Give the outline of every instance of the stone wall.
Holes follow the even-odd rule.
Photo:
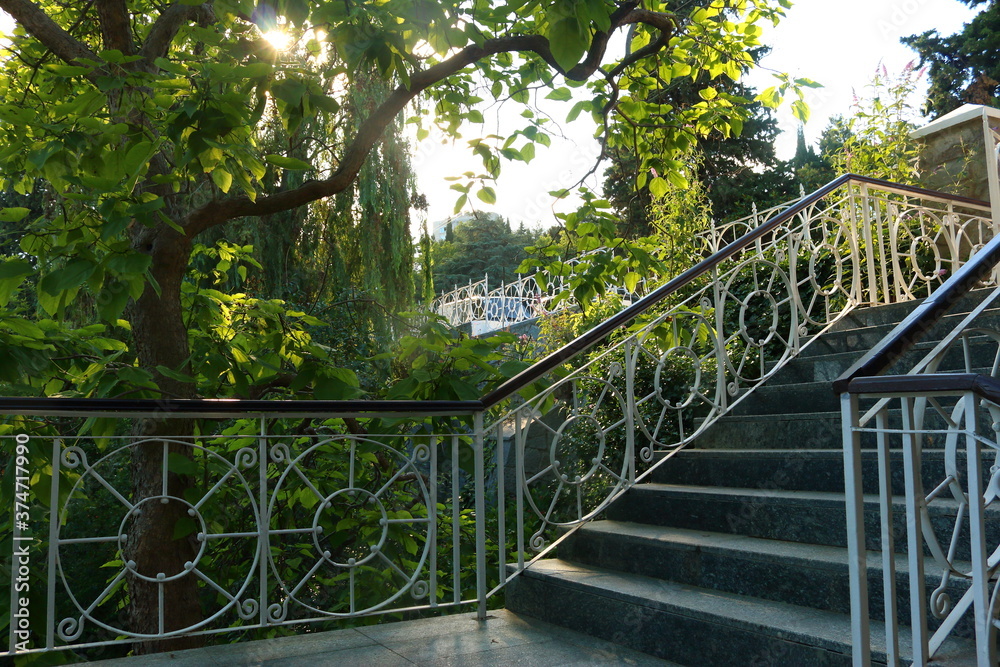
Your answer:
[[[989,188],[986,170],[986,158],[981,117],[976,117],[959,124],[948,127],[918,139],[922,145],[918,169],[922,187],[929,189],[989,201]]]

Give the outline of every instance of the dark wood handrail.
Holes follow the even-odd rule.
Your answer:
[[[989,241],[974,257],[961,267],[932,294],[928,297],[878,343],[833,382],[833,391],[839,395],[849,390],[849,386],[855,379],[880,375],[925,336],[928,331],[951,309],[953,305],[978,284],[992,271],[1000,260],[1000,234]]]
[[[969,391],[994,403],[1000,404],[1000,379],[985,375],[970,373],[935,373],[911,375],[863,377],[854,378],[849,384],[847,391],[852,394],[878,395],[917,394],[926,394],[930,392],[940,392],[953,393]]]
[[[861,183],[883,187],[920,196],[945,200],[977,207],[989,207],[989,202],[928,190],[913,186],[895,184],[887,181],[853,174],[847,174],[837,178],[789,206],[768,221],[708,257],[643,298],[552,353],[482,397],[482,401],[487,408],[511,396],[554,368],[597,344],[614,330],[627,324],[697,278],[710,271],[724,261],[741,252],[791,218],[832,192],[849,183]]]

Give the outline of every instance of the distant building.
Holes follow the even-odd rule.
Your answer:
[[[465,222],[470,222],[480,217],[501,219],[498,214],[490,212],[488,213],[479,212],[477,213],[466,213],[450,217],[430,224],[430,233],[433,239],[440,241],[446,239],[448,226],[452,225],[453,230],[459,224]]]

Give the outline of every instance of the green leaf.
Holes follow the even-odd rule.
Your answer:
[[[157,365],[156,369],[162,376],[184,383],[194,383],[196,379],[191,376],[179,372],[162,365]]]
[[[567,116],[566,121],[571,122],[575,120],[582,111],[592,109],[592,103],[589,99],[576,102]]]
[[[503,377],[508,378],[514,377],[522,371],[531,366],[530,362],[514,360],[504,362],[500,365],[498,370]]]
[[[172,537],[173,540],[180,540],[194,534],[198,530],[198,525],[192,517],[183,516],[177,519],[174,525]]]
[[[337,371],[342,371],[346,369],[324,369],[323,374],[317,377],[313,383],[314,391],[314,397],[319,400],[347,400],[359,397],[362,393],[355,382],[351,382],[349,377]]]
[[[264,157],[266,162],[275,166],[288,170],[308,170],[314,168],[307,162],[294,158],[274,154],[270,154]]]
[[[30,209],[23,207],[9,207],[5,208],[0,208],[0,222],[18,222],[28,215],[30,213]]]
[[[224,193],[228,193],[233,181],[232,174],[226,170],[220,167],[217,167],[212,170],[211,175],[213,181],[220,190]]]
[[[488,204],[495,204],[497,200],[495,192],[493,188],[489,187],[484,187],[478,191],[477,196],[480,200]]]
[[[454,376],[449,376],[447,381],[455,396],[459,400],[477,400],[481,397],[478,388],[466,381]]]
[[[546,96],[546,99],[550,99],[558,101],[569,101],[572,97],[572,92],[567,88],[561,87],[553,90]]]
[[[87,259],[77,259],[69,263],[64,267],[56,270],[48,274],[40,281],[39,285],[42,291],[50,295],[56,296],[65,291],[78,287],[89,278],[97,266],[93,262]]]
[[[666,180],[660,177],[655,177],[647,184],[651,195],[656,198],[661,198],[668,192],[668,185]]]
[[[413,398],[415,393],[421,384],[413,377],[406,377],[392,386],[387,393],[387,398],[391,400],[408,399]]]
[[[689,186],[687,179],[677,171],[671,170],[667,172],[667,177],[670,182],[677,187],[683,189],[687,189]]]
[[[137,143],[130,148],[127,153],[123,165],[125,171],[129,174],[134,174],[140,170],[147,162],[152,154],[152,142],[145,140]]]
[[[776,108],[781,104],[782,96],[777,87],[772,86],[763,91],[756,96],[755,100],[760,102],[765,106],[771,108]]]
[[[803,123],[808,122],[810,115],[810,110],[808,105],[802,100],[796,100],[791,103],[791,109],[794,117]]]
[[[0,263],[0,280],[22,277],[30,274],[34,270],[31,264],[26,260],[14,258],[6,260]]]
[[[88,67],[51,63],[44,66],[49,70],[61,76],[72,76],[87,75],[91,73],[92,69]]]
[[[304,25],[309,16],[309,4],[304,0],[287,0],[285,15],[290,22],[297,27]]]
[[[552,54],[559,66],[565,71],[572,69],[579,61],[586,51],[589,41],[588,31],[582,26],[580,20],[576,17],[566,17],[555,22],[552,26],[548,35]]]
[[[45,334],[43,330],[34,323],[24,318],[12,317],[9,317],[0,319],[0,326],[20,335],[40,340],[45,338]]]
[[[106,282],[97,297],[97,308],[101,319],[110,322],[115,322],[122,315],[130,297],[130,291],[128,282],[115,279]]]
[[[177,474],[186,475],[196,475],[199,471],[198,466],[193,460],[182,454],[175,452],[170,452],[167,457],[167,466],[169,471]]]
[[[136,252],[132,252],[127,254],[122,254],[110,256],[107,261],[107,267],[119,273],[138,274],[143,273],[148,269],[151,264],[152,260],[151,256]]]

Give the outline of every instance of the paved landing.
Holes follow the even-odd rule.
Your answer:
[[[280,667],[344,667],[354,665],[369,667],[422,665],[438,667],[494,665],[498,666],[553,667],[559,665],[596,665],[601,664],[670,666],[668,662],[601,640],[503,610],[490,611],[486,622],[477,621],[474,613],[378,625],[137,657],[100,661],[91,664],[107,667],[238,667],[253,666]]]

